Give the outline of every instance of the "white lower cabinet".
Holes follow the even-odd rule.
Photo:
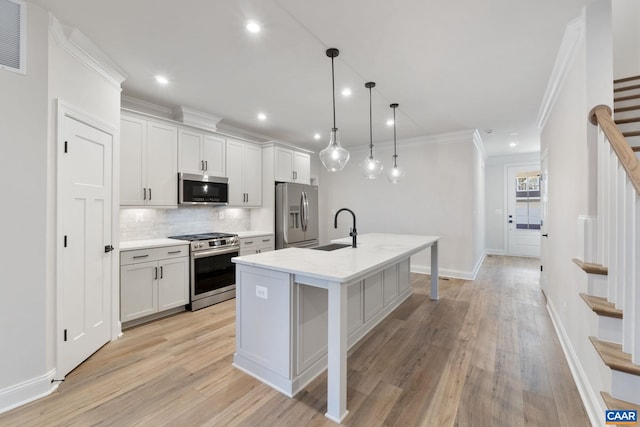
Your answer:
[[[240,238],[240,245],[239,256],[250,255],[252,254],[266,252],[274,250],[274,235],[272,234],[270,235],[266,235],[250,237]]]
[[[121,252],[120,283],[121,314],[120,319],[123,323],[189,304],[189,250],[187,245],[181,245],[158,248],[142,249]]]

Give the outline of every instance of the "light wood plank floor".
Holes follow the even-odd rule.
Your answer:
[[[350,351],[348,362],[348,413],[344,426],[588,426],[589,422],[545,307],[544,297],[538,288],[539,262],[531,259],[493,256],[487,258],[477,281],[441,280],[441,298],[437,303],[428,298],[429,276],[412,274],[413,295]],[[231,366],[235,343],[234,300],[192,313],[187,312],[126,331],[123,338],[107,345],[71,373],[55,393],[36,402],[0,415],[0,426],[78,426],[101,425],[128,426],[229,426],[326,426],[335,424],[324,417],[326,406],[326,375],[320,376],[295,398],[289,399]]]

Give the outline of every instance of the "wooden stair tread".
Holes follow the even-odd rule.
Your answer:
[[[573,262],[579,266],[583,270],[587,273],[592,274],[604,275],[608,275],[608,268],[598,264],[587,263],[577,258],[573,258]]]
[[[636,110],[640,109],[640,104],[638,105],[636,105],[624,107],[619,107],[614,109],[614,113],[617,113],[629,111]]]
[[[631,123],[640,122],[640,117],[632,117],[634,118],[615,119],[614,120],[614,121],[617,125]]]
[[[636,95],[632,95],[615,98],[614,97],[614,102],[619,102],[623,101],[636,99],[640,99],[640,94]]]
[[[640,152],[640,146],[633,146],[631,147],[634,152]]]
[[[626,82],[640,79],[640,75],[636,75],[638,76],[632,76],[624,78],[616,79],[613,82],[614,84]]]
[[[640,89],[640,84],[635,84],[637,85],[626,86],[624,87],[614,88],[614,93],[619,92],[631,90]]]
[[[636,410],[639,415],[640,413],[640,405],[614,398],[609,393],[605,392],[601,392],[601,395],[605,403],[606,407],[610,410]],[[629,425],[627,424],[615,424],[620,426],[625,425]]]
[[[597,314],[601,316],[622,319],[623,317],[623,311],[619,309],[615,308],[615,304],[610,303],[606,298],[599,297],[585,294],[581,293],[580,295],[590,308]]]
[[[613,343],[600,340],[596,337],[590,336],[589,338],[598,353],[606,365],[612,369],[634,375],[640,375],[640,365],[633,364],[631,360],[631,355],[622,351],[622,346],[618,344]]]
[[[640,131],[631,131],[627,132],[623,132],[623,136],[626,137],[640,136]]]
[[[627,410],[625,409],[637,410],[640,414],[640,405],[625,401],[614,398],[609,393],[605,392],[601,392],[601,396],[602,396],[608,409],[613,410]]]

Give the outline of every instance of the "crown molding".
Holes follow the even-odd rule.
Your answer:
[[[121,107],[128,110],[131,110],[166,119],[173,120],[173,110],[170,108],[162,106],[136,98],[122,94],[121,97]]]
[[[262,134],[244,129],[222,122],[218,123],[218,131],[226,133],[232,136],[236,136],[240,138],[247,139],[252,139],[256,142],[266,143],[269,142],[275,142],[273,137]]]
[[[556,59],[539,111],[536,124],[540,131],[544,128],[566,79],[578,51],[585,36],[585,28],[586,24],[585,11],[583,8],[581,15],[568,23]]]
[[[218,123],[222,120],[222,117],[200,111],[183,106],[178,106],[173,109],[174,119],[185,124],[197,127],[216,132]]]
[[[117,65],[101,50],[89,39],[77,29],[63,25],[52,13],[49,13],[49,30],[53,40],[67,52],[85,66],[101,75],[106,81],[121,90],[121,84],[127,77],[123,70]]]
[[[471,143],[474,143],[474,133],[478,130],[467,129],[459,131],[432,135],[427,135],[402,139],[398,139],[396,143],[399,152],[403,148],[421,146],[429,144]],[[344,147],[353,152],[364,152],[370,149],[368,143],[365,145],[361,145],[357,147]],[[393,148],[393,141],[391,140],[375,144],[374,145],[374,150],[377,148]]]

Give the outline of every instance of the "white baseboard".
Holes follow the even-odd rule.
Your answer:
[[[58,386],[58,382],[52,383],[56,371],[53,369],[47,373],[38,377],[10,386],[0,390],[0,413],[6,412],[10,410],[28,403],[48,395],[54,391]]]
[[[491,255],[504,256],[506,255],[506,251],[503,249],[486,249],[485,251],[486,255]]]
[[[568,363],[570,370],[590,420],[593,426],[598,426],[602,424],[606,408],[603,405],[603,401],[599,398],[599,394],[592,389],[589,383],[588,378],[570,342],[569,338],[551,301],[547,300],[547,308],[553,325]]]
[[[473,271],[465,271],[448,269],[439,267],[439,276],[462,279],[467,280],[475,280],[480,269],[488,253],[485,250],[474,267]],[[411,263],[411,272],[421,274],[431,274],[430,266],[418,265]]]

